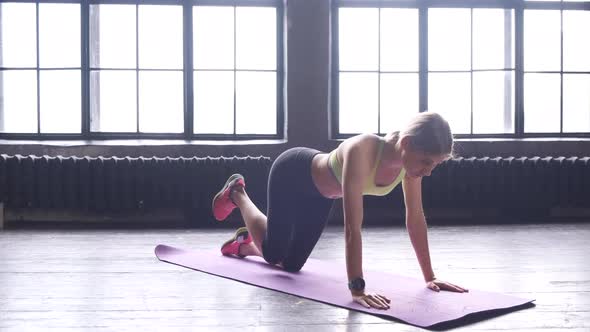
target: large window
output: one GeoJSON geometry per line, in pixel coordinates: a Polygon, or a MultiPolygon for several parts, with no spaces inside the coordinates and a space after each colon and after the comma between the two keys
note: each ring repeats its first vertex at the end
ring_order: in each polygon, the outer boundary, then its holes
{"type": "Polygon", "coordinates": [[[2,88],[2,100],[0,104],[0,128],[2,132],[35,133],[80,133],[81,114],[80,109],[81,102],[80,11],[80,4],[60,4],[0,3],[1,27],[0,84],[2,88]]]}
{"type": "Polygon", "coordinates": [[[382,132],[392,129],[392,124],[409,117],[417,111],[419,99],[418,92],[418,9],[380,8],[341,8],[338,15],[339,25],[339,66],[338,79],[339,87],[340,133],[371,132],[382,132]],[[386,112],[393,108],[397,112],[386,112]]]}
{"type": "Polygon", "coordinates": [[[470,134],[509,133],[514,131],[514,47],[513,10],[500,9],[431,8],[428,12],[428,109],[437,110],[452,124],[454,134],[470,134]]]}
{"type": "Polygon", "coordinates": [[[525,121],[524,126],[525,132],[560,133],[590,132],[590,10],[526,9],[524,13],[524,115],[525,121]]]}
{"type": "Polygon", "coordinates": [[[92,132],[182,133],[184,129],[183,108],[183,44],[182,7],[170,5],[101,5],[90,5],[90,123],[92,132]]]}
{"type": "Polygon", "coordinates": [[[49,138],[260,138],[282,136],[282,50],[282,2],[270,0],[203,1],[197,0],[131,2],[117,0],[105,2],[94,1],[80,3],[0,2],[0,137],[49,138]]]}
{"type": "Polygon", "coordinates": [[[461,137],[583,136],[590,134],[590,25],[590,2],[470,0],[451,1],[357,0],[339,0],[334,7],[333,36],[338,52],[334,52],[332,129],[340,138],[363,132],[383,133],[400,128],[414,113],[428,110],[439,112],[449,120],[454,133],[461,137]]]}
{"type": "Polygon", "coordinates": [[[277,59],[277,51],[276,10],[272,8],[262,8],[242,7],[238,8],[202,7],[194,7],[193,16],[196,23],[194,27],[195,111],[194,125],[196,133],[228,133],[246,134],[250,133],[271,134],[277,132],[277,81],[276,77],[277,59]]]}

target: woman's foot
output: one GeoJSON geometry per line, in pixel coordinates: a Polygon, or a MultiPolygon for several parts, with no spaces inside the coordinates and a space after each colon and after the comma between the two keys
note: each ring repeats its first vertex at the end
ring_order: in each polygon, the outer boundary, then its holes
{"type": "Polygon", "coordinates": [[[241,188],[245,187],[245,182],[243,176],[239,174],[234,174],[230,176],[224,185],[221,189],[215,196],[212,202],[212,208],[213,214],[217,221],[221,221],[225,220],[237,206],[233,201],[231,197],[231,193],[237,188],[241,188]]]}
{"type": "Polygon", "coordinates": [[[221,248],[221,253],[224,255],[235,255],[243,258],[243,257],[247,256],[240,252],[240,246],[250,244],[252,241],[252,237],[250,236],[246,227],[242,227],[235,231],[234,236],[223,244],[221,248]]]}

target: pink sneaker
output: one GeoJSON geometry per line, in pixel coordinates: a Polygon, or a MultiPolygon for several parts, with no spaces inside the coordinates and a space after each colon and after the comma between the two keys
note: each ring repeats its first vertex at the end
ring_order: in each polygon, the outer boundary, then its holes
{"type": "Polygon", "coordinates": [[[235,232],[234,236],[223,244],[221,248],[221,253],[224,255],[235,255],[243,259],[245,256],[239,254],[239,249],[242,244],[248,244],[252,242],[252,239],[248,232],[247,227],[241,227],[235,232]]]}
{"type": "Polygon", "coordinates": [[[237,186],[245,187],[245,182],[243,176],[239,174],[234,174],[229,177],[225,184],[222,188],[215,196],[212,202],[212,208],[213,214],[217,221],[221,221],[225,220],[237,206],[231,199],[230,195],[232,190],[237,186]]]}

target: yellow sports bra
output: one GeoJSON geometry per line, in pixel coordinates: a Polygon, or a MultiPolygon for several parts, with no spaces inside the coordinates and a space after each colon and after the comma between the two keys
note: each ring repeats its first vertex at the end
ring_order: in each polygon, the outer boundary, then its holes
{"type": "MultiPolygon", "coordinates": [[[[405,175],[405,169],[402,167],[399,175],[392,183],[386,186],[379,186],[375,185],[375,176],[381,157],[384,144],[384,140],[380,139],[375,165],[363,188],[363,195],[384,196],[390,193],[401,181],[405,175]]],[[[342,184],[342,166],[337,157],[336,150],[335,150],[330,153],[329,160],[329,165],[332,172],[340,184],[342,184]]]]}

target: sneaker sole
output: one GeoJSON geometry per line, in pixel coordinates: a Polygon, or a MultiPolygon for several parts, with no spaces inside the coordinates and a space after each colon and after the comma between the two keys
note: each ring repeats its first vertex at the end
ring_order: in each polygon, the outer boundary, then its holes
{"type": "MultiPolygon", "coordinates": [[[[222,188],[214,197],[212,201],[212,205],[211,208],[213,212],[214,210],[215,201],[219,198],[218,197],[222,195],[225,190],[229,187],[231,183],[237,179],[243,179],[243,176],[239,174],[234,174],[230,176],[222,188]]],[[[218,220],[221,221],[223,220],[218,220]]]]}
{"type": "MultiPolygon", "coordinates": [[[[236,241],[241,244],[248,243],[252,242],[251,241],[245,242],[244,239],[248,239],[249,233],[246,227],[242,227],[238,229],[234,235],[234,237],[228,240],[221,246],[221,251],[227,245],[232,243],[232,242],[236,241]],[[240,242],[240,237],[242,237],[242,239],[240,242]]],[[[238,254],[239,257],[245,257],[244,255],[240,255],[238,254]]]]}

